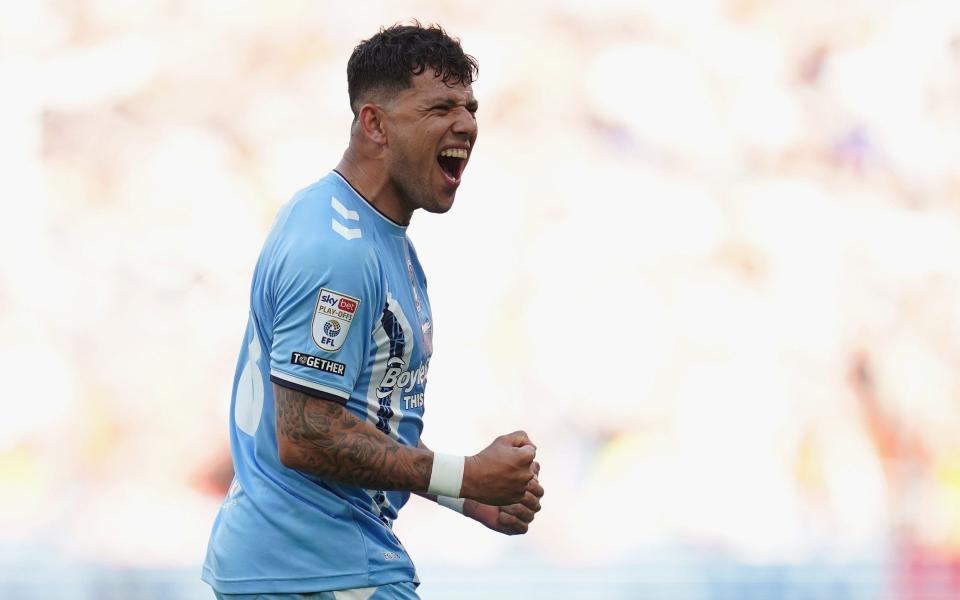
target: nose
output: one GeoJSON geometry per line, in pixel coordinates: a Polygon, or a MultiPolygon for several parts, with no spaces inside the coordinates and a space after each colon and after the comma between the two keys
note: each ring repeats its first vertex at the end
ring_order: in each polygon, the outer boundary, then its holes
{"type": "Polygon", "coordinates": [[[452,126],[452,132],[461,135],[465,135],[471,139],[475,138],[478,130],[477,121],[475,115],[465,108],[461,106],[456,111],[456,117],[452,126]]]}

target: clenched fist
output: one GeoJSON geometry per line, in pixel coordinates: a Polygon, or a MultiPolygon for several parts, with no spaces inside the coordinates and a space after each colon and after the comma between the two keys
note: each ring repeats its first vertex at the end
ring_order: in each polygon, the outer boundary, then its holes
{"type": "Polygon", "coordinates": [[[528,484],[535,476],[533,464],[536,454],[536,447],[522,430],[496,438],[487,448],[477,454],[466,458],[461,492],[461,496],[488,505],[501,506],[519,503],[523,500],[527,492],[528,484]]]}

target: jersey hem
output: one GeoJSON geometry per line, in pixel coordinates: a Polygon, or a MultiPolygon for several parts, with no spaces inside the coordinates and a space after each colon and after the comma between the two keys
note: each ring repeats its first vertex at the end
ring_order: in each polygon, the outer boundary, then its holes
{"type": "Polygon", "coordinates": [[[412,579],[410,575],[410,568],[406,567],[373,571],[366,575],[359,574],[322,577],[267,579],[222,580],[214,575],[205,565],[200,579],[220,593],[227,594],[308,593],[323,592],[377,586],[407,582],[416,585],[418,579],[415,572],[412,579]]]}

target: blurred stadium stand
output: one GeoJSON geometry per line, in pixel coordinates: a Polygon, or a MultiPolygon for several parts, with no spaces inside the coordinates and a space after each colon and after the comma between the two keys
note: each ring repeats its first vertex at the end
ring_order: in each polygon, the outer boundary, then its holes
{"type": "Polygon", "coordinates": [[[0,373],[4,383],[0,429],[0,599],[208,598],[198,574],[209,529],[230,475],[226,430],[230,383],[246,317],[249,279],[260,244],[280,203],[335,165],[348,139],[345,62],[354,44],[382,25],[415,17],[447,26],[479,60],[480,138],[452,213],[416,216],[410,230],[430,279],[437,328],[424,438],[433,448],[473,454],[497,434],[524,427],[539,445],[547,496],[528,537],[502,538],[414,499],[396,527],[421,569],[423,598],[660,598],[726,600],[936,600],[960,597],[960,129],[960,2],[725,0],[654,1],[400,2],[61,0],[0,4],[0,157],[6,190],[0,229],[0,373]]]}

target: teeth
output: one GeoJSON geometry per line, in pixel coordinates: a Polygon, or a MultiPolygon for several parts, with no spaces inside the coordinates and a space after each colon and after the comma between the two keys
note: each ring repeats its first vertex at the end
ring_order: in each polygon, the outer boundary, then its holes
{"type": "Polygon", "coordinates": [[[452,148],[441,151],[440,156],[443,157],[449,157],[463,159],[467,158],[468,154],[467,150],[458,148],[452,148]]]}

